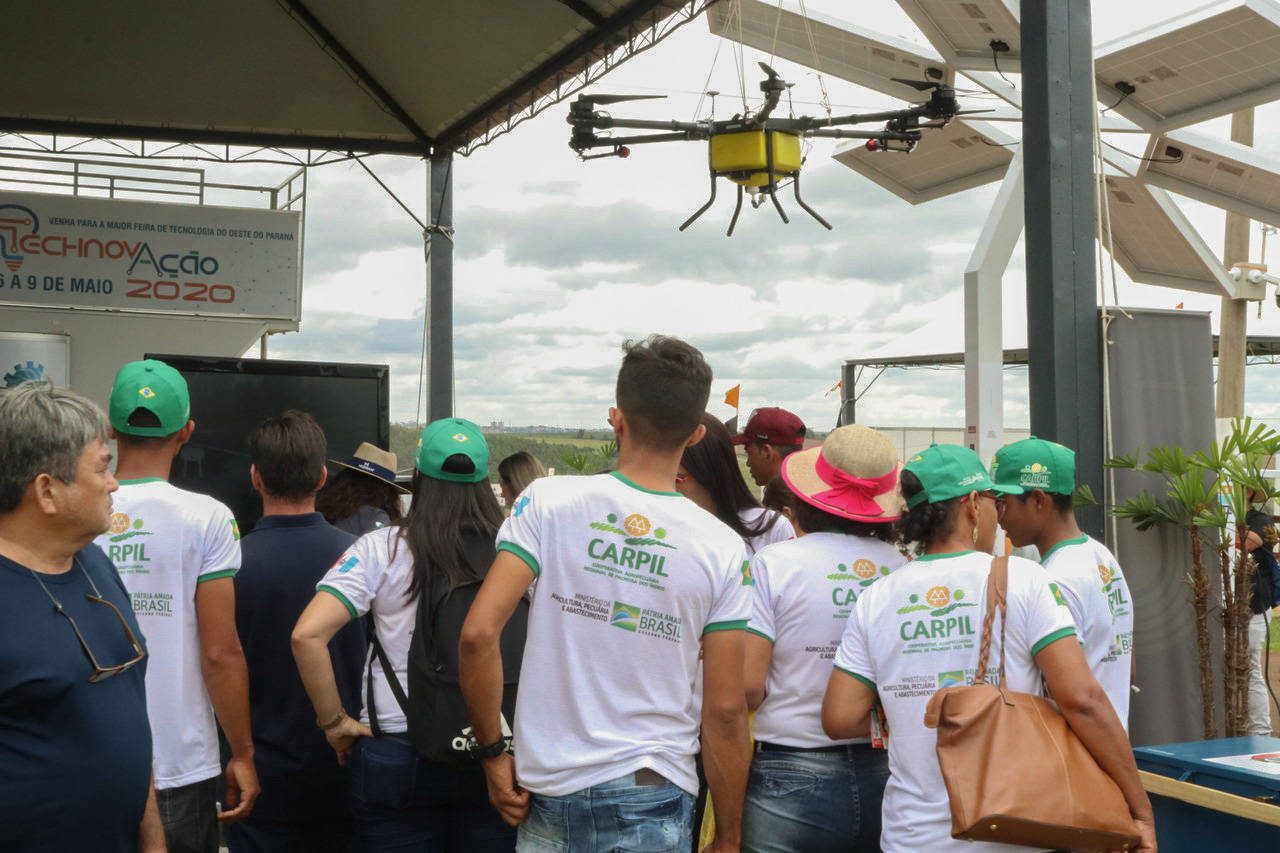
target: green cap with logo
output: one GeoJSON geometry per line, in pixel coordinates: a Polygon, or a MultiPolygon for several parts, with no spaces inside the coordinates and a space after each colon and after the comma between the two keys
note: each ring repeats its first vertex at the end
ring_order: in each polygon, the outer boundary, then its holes
{"type": "Polygon", "coordinates": [[[415,461],[416,469],[423,475],[445,481],[464,483],[479,483],[489,478],[489,450],[485,439],[478,426],[469,420],[458,418],[445,418],[433,422],[424,429],[419,439],[415,461]],[[459,460],[449,461],[453,456],[464,456],[470,464],[459,460]]]}
{"type": "Polygon", "coordinates": [[[907,499],[908,509],[914,508],[925,502],[938,503],[974,492],[995,492],[1001,494],[1022,494],[1023,488],[1016,486],[1003,486],[993,482],[980,458],[974,451],[959,445],[933,445],[911,458],[904,466],[904,470],[913,473],[922,484],[922,490],[907,499]]]}
{"type": "Polygon", "coordinates": [[[992,472],[996,484],[1019,486],[1023,491],[1040,490],[1052,494],[1072,495],[1075,489],[1075,452],[1064,445],[1033,437],[1007,445],[997,452],[993,461],[992,472]]]}
{"type": "Polygon", "coordinates": [[[129,363],[120,368],[113,383],[109,403],[109,419],[112,426],[119,433],[144,437],[161,437],[168,436],[181,430],[190,419],[190,401],[187,383],[179,372],[162,361],[149,359],[129,363]],[[159,422],[159,426],[135,426],[129,424],[129,419],[140,408],[153,414],[159,422]]]}

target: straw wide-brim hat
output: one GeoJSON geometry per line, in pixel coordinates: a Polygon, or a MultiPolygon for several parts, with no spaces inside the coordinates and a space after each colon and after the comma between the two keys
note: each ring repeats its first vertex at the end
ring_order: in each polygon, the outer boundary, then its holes
{"type": "Polygon", "coordinates": [[[865,523],[886,523],[899,520],[905,510],[898,476],[901,466],[895,446],[891,440],[876,431],[861,425],[847,425],[831,432],[821,446],[793,453],[784,459],[781,476],[797,497],[812,506],[837,516],[865,523]]]}
{"type": "Polygon", "coordinates": [[[383,450],[368,442],[362,442],[351,458],[345,461],[334,459],[328,460],[333,464],[376,478],[393,486],[401,493],[409,493],[408,489],[403,488],[396,483],[397,458],[394,453],[383,450]]]}

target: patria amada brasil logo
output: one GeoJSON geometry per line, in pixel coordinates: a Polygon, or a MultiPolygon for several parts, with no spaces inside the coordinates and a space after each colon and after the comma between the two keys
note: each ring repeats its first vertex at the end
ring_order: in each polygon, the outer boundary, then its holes
{"type": "MultiPolygon", "coordinates": [[[[69,257],[83,259],[128,261],[126,275],[149,273],[159,276],[215,276],[221,266],[214,256],[202,256],[197,252],[157,254],[146,240],[101,239],[90,237],[71,236],[46,229],[42,231],[40,217],[31,208],[16,204],[2,204],[0,208],[0,257],[11,272],[19,272],[29,256],[69,257]]],[[[109,227],[114,223],[91,220],[94,226],[105,225],[109,227]]],[[[74,224],[68,219],[65,224],[74,224]]]]}

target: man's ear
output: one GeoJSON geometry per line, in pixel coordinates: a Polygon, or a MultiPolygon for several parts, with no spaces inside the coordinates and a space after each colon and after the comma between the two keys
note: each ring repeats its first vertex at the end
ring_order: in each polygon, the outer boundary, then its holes
{"type": "Polygon", "coordinates": [[[261,493],[263,490],[263,486],[259,472],[255,465],[251,463],[249,467],[249,474],[252,486],[256,490],[261,493]]]}
{"type": "Polygon", "coordinates": [[[690,447],[699,443],[706,436],[706,426],[700,422],[686,443],[686,447],[690,447]]]}
{"type": "Polygon", "coordinates": [[[196,424],[194,420],[189,420],[178,433],[179,444],[181,445],[187,443],[190,439],[196,428],[196,424]]]}
{"type": "Polygon", "coordinates": [[[57,515],[58,503],[55,495],[54,478],[45,472],[36,476],[28,486],[33,500],[38,510],[46,516],[57,515]]]}
{"type": "Polygon", "coordinates": [[[318,482],[316,486],[316,492],[320,491],[326,484],[328,476],[328,471],[327,466],[322,466],[318,482]]]}

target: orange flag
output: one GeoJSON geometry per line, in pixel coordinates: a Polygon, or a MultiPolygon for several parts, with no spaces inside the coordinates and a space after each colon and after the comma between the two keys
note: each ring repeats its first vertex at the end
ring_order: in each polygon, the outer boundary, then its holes
{"type": "Polygon", "coordinates": [[[731,406],[736,409],[739,409],[740,384],[732,387],[725,394],[724,403],[731,406]]]}
{"type": "Polygon", "coordinates": [[[840,380],[825,393],[823,397],[827,396],[836,391],[842,389],[844,381],[840,380]]]}

